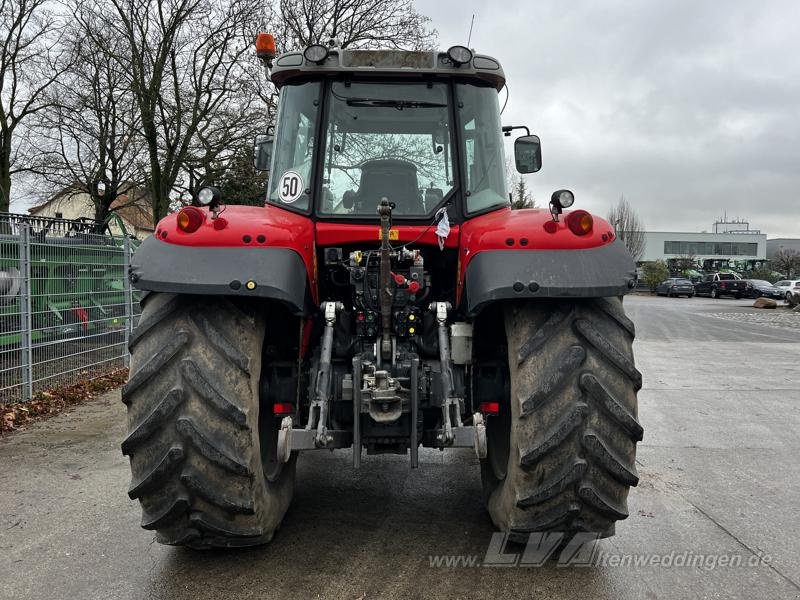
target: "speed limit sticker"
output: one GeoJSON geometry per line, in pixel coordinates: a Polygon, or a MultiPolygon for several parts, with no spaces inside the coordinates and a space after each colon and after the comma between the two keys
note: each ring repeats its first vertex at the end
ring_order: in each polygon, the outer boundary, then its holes
{"type": "Polygon", "coordinates": [[[284,173],[281,177],[278,186],[278,194],[281,201],[288,204],[295,202],[303,193],[304,189],[304,183],[302,177],[296,172],[291,170],[284,173]]]}

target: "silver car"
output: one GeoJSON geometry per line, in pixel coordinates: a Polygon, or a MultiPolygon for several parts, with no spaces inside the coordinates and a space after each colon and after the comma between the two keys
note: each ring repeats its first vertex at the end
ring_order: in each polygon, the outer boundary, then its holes
{"type": "Polygon", "coordinates": [[[779,288],[782,293],[782,296],[788,301],[792,293],[800,293],[800,280],[782,280],[775,283],[775,287],[779,288]]]}
{"type": "Polygon", "coordinates": [[[695,291],[694,286],[691,281],[685,278],[670,278],[656,285],[656,295],[665,295],[671,297],[678,297],[682,295],[685,295],[690,298],[694,296],[695,291]]]}

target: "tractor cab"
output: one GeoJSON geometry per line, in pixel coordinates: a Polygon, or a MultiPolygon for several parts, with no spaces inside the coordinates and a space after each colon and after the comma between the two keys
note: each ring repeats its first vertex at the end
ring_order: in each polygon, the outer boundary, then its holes
{"type": "MultiPolygon", "coordinates": [[[[258,164],[267,169],[267,157],[271,154],[271,174],[267,200],[270,204],[321,220],[376,221],[376,208],[384,197],[392,204],[394,221],[428,223],[446,206],[450,223],[459,223],[471,216],[509,205],[498,94],[505,84],[502,68],[494,58],[478,55],[460,46],[445,52],[424,52],[345,50],[316,45],[299,52],[284,54],[275,59],[270,76],[280,90],[280,104],[273,136],[259,141],[258,164]]],[[[516,164],[525,173],[541,168],[538,137],[526,136],[518,140],[516,164]]]]}

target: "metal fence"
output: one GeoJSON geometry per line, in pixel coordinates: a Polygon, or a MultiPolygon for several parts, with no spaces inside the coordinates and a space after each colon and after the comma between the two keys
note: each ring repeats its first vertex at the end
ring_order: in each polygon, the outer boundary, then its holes
{"type": "Polygon", "coordinates": [[[127,347],[130,334],[139,314],[138,293],[131,288],[127,275],[130,257],[138,242],[126,236],[96,235],[89,224],[59,219],[33,219],[3,214],[0,218],[0,403],[29,400],[40,392],[69,385],[106,374],[127,366],[127,347]]]}

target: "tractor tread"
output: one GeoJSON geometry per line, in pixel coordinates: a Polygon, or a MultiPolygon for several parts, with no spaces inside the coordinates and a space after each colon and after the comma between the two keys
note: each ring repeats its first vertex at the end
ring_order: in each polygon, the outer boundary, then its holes
{"type": "Polygon", "coordinates": [[[142,496],[142,494],[159,484],[160,480],[164,478],[183,461],[185,457],[185,453],[181,445],[176,444],[171,447],[157,460],[155,465],[138,481],[132,481],[128,494],[131,499],[136,499],[142,496]]]}
{"type": "Polygon", "coordinates": [[[204,435],[200,429],[190,417],[180,417],[176,423],[178,431],[207,459],[221,468],[234,474],[252,477],[252,472],[246,464],[244,458],[231,456],[233,453],[222,448],[219,443],[215,443],[210,436],[204,435]]]}
{"type": "Polygon", "coordinates": [[[160,529],[170,524],[187,511],[190,505],[188,497],[181,495],[171,500],[167,507],[158,512],[143,510],[141,527],[148,530],[153,530],[160,529]]]}
{"type": "Polygon", "coordinates": [[[202,538],[200,532],[193,528],[182,528],[174,532],[170,532],[172,535],[162,530],[157,530],[157,539],[159,543],[178,546],[187,546],[199,549],[204,549],[209,547],[200,541],[202,538]]]}
{"type": "Polygon", "coordinates": [[[520,447],[520,466],[524,468],[533,466],[539,459],[562,443],[573,431],[581,425],[589,407],[581,402],[572,407],[568,413],[549,431],[537,445],[526,448],[520,447]]]}
{"type": "Polygon", "coordinates": [[[603,354],[606,359],[613,364],[634,383],[635,388],[638,392],[642,385],[642,378],[641,374],[635,367],[633,361],[624,356],[606,337],[604,337],[590,321],[586,319],[577,319],[575,322],[575,327],[579,334],[596,349],[603,354]]]}
{"type": "Polygon", "coordinates": [[[544,482],[530,489],[519,490],[517,496],[517,506],[525,507],[541,503],[554,497],[562,492],[570,485],[581,479],[585,472],[587,467],[587,462],[581,459],[577,459],[573,463],[569,464],[563,470],[544,482]]]}
{"type": "Polygon", "coordinates": [[[182,361],[181,370],[187,382],[203,400],[207,401],[214,409],[222,415],[243,428],[247,427],[247,422],[246,414],[237,406],[228,400],[225,394],[218,389],[203,373],[193,360],[187,358],[182,361]]]}
{"type": "Polygon", "coordinates": [[[591,430],[587,430],[583,437],[582,443],[584,447],[609,474],[620,483],[629,486],[637,486],[639,478],[634,465],[628,466],[624,462],[601,438],[598,433],[591,430]]]}
{"type": "Polygon", "coordinates": [[[123,401],[126,405],[130,403],[132,395],[165,367],[181,349],[189,343],[189,334],[185,331],[178,331],[178,333],[173,337],[162,347],[150,357],[148,361],[138,369],[132,371],[128,382],[124,385],[122,396],[123,401]]]}
{"type": "Polygon", "coordinates": [[[199,530],[216,536],[233,537],[239,538],[242,537],[249,538],[262,536],[264,533],[262,529],[257,527],[236,527],[233,523],[226,521],[221,521],[206,513],[201,511],[195,511],[190,514],[189,519],[193,526],[199,530]]]}
{"type": "Polygon", "coordinates": [[[177,408],[183,400],[184,396],[183,391],[179,388],[172,388],[143,420],[134,427],[132,432],[125,439],[121,445],[122,455],[130,455],[138,446],[151,437],[163,426],[166,420],[177,408]]]}
{"type": "Polygon", "coordinates": [[[520,542],[526,541],[529,534],[535,532],[552,530],[564,524],[580,513],[581,509],[581,505],[576,502],[570,502],[561,504],[549,511],[543,514],[534,521],[510,522],[510,530],[511,536],[524,536],[524,539],[516,539],[512,537],[512,540],[520,542]]]}
{"type": "Polygon", "coordinates": [[[149,310],[147,319],[142,318],[139,322],[134,330],[131,334],[128,345],[129,352],[132,352],[141,340],[145,339],[146,335],[156,326],[169,316],[181,306],[181,296],[172,296],[167,296],[166,301],[156,308],[149,310]]]}
{"type": "Polygon", "coordinates": [[[587,484],[580,487],[577,494],[584,500],[593,506],[599,511],[607,514],[616,520],[621,520],[625,519],[629,516],[626,508],[616,503],[607,496],[591,485],[587,484]]]}
{"type": "Polygon", "coordinates": [[[637,418],[636,394],[643,380],[634,363],[632,349],[635,327],[625,315],[620,298],[558,300],[523,301],[506,306],[505,315],[511,394],[508,456],[504,474],[496,477],[497,469],[489,465],[503,455],[487,458],[482,468],[489,512],[496,526],[521,542],[530,532],[562,532],[567,536],[584,531],[605,537],[613,534],[616,521],[628,517],[627,499],[629,488],[639,483],[635,460],[636,444],[644,435],[637,418]]]}
{"type": "Polygon", "coordinates": [[[526,417],[539,408],[570,380],[573,374],[582,364],[586,356],[585,349],[578,345],[572,345],[558,356],[551,369],[540,375],[536,389],[528,396],[520,399],[521,407],[521,416],[526,417]]]}
{"type": "Polygon", "coordinates": [[[262,344],[267,331],[263,310],[242,300],[150,293],[140,320],[144,329],[135,333],[131,356],[131,379],[122,392],[128,411],[129,433],[120,446],[131,462],[132,480],[128,496],[141,502],[143,528],[155,531],[158,542],[200,549],[252,546],[269,542],[288,507],[292,491],[295,461],[267,479],[262,456],[259,415],[262,344]]]}
{"type": "Polygon", "coordinates": [[[643,429],[637,420],[623,404],[613,396],[611,392],[604,387],[595,376],[590,373],[585,373],[580,376],[579,383],[580,387],[603,408],[631,437],[636,442],[642,441],[643,437],[643,429]]]}
{"type": "Polygon", "coordinates": [[[517,355],[517,361],[518,365],[524,362],[532,353],[540,348],[554,335],[558,332],[559,327],[572,312],[572,307],[561,307],[550,315],[545,323],[538,329],[534,333],[520,348],[517,355]]]}
{"type": "Polygon", "coordinates": [[[624,313],[623,309],[605,298],[595,299],[595,305],[607,315],[612,318],[615,322],[628,332],[631,338],[635,338],[635,325],[624,313]]]}
{"type": "Polygon", "coordinates": [[[197,311],[189,316],[203,333],[208,341],[222,354],[242,371],[249,376],[250,374],[249,359],[238,349],[228,339],[209,319],[204,313],[197,311]]]}
{"type": "Polygon", "coordinates": [[[186,467],[181,474],[181,481],[191,490],[200,497],[226,511],[237,514],[254,514],[254,509],[252,501],[247,498],[235,496],[218,489],[214,485],[212,481],[205,477],[196,469],[191,467],[186,467]]]}

